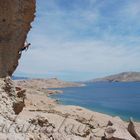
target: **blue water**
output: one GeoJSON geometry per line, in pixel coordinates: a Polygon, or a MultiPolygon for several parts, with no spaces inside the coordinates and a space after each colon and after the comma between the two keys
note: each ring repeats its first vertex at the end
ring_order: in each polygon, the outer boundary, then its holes
{"type": "Polygon", "coordinates": [[[16,76],[12,76],[12,80],[28,80],[30,78],[24,77],[16,76]]]}
{"type": "Polygon", "coordinates": [[[105,82],[99,82],[97,83],[86,83],[88,84],[84,87],[63,88],[61,89],[65,92],[62,94],[55,94],[51,96],[51,97],[59,100],[62,104],[69,105],[76,105],[80,106],[96,111],[114,116],[119,116],[123,119],[126,120],[132,117],[137,121],[140,121],[140,82],[118,83],[120,82],[113,83],[105,82]]]}

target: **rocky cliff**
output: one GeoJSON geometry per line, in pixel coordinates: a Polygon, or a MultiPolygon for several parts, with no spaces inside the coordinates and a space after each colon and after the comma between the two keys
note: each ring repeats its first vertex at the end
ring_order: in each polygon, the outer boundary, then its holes
{"type": "Polygon", "coordinates": [[[18,61],[20,57],[20,51],[24,46],[25,41],[28,33],[31,27],[31,23],[33,20],[35,16],[34,17],[35,9],[35,0],[0,0],[0,78],[8,76],[11,76],[14,71],[18,65],[18,61]]]}

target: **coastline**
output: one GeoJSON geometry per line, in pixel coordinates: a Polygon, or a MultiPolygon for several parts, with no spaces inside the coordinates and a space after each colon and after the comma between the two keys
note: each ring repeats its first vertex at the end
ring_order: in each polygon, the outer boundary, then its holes
{"type": "MultiPolygon", "coordinates": [[[[109,112],[102,110],[90,108],[78,105],[70,105],[63,102],[55,97],[54,99],[53,95],[55,94],[59,94],[60,92],[59,92],[57,93],[53,93],[49,95],[48,94],[48,99],[49,97],[51,101],[51,99],[54,100],[55,100],[58,105],[69,106],[78,106],[84,108],[93,112],[97,112],[101,114],[104,114],[109,116],[114,117],[118,116],[125,122],[128,122],[131,117],[130,115],[129,120],[127,116],[122,116],[121,114],[119,115],[118,114],[116,115],[115,113],[109,112]]],[[[133,120],[137,123],[140,123],[140,119],[135,119],[133,120]]],[[[63,92],[63,91],[62,90],[61,93],[66,94],[64,93],[63,92]]]]}
{"type": "MultiPolygon", "coordinates": [[[[26,94],[25,107],[23,111],[19,114],[19,118],[25,120],[25,121],[36,116],[47,117],[48,122],[52,123],[54,124],[56,129],[58,129],[61,125],[64,127],[62,131],[64,139],[68,139],[71,138],[74,140],[88,140],[92,137],[96,140],[101,140],[102,138],[106,138],[110,137],[110,135],[115,138],[122,139],[131,140],[135,140],[135,139],[128,130],[128,126],[130,125],[130,122],[123,121],[120,117],[117,116],[115,117],[105,114],[90,110],[79,106],[69,105],[63,105],[58,103],[58,101],[49,97],[51,91],[49,89],[49,93],[47,90],[51,87],[55,88],[62,87],[81,86],[73,83],[72,84],[60,81],[55,79],[51,79],[51,82],[47,80],[48,85],[47,83],[46,85],[46,80],[18,80],[14,81],[17,87],[21,87],[21,88],[26,90],[26,94]],[[70,133],[69,135],[64,132],[64,128],[69,127],[70,130],[72,126],[76,129],[74,133],[68,132],[70,133]],[[82,126],[87,128],[87,130],[83,132],[84,131],[77,131],[77,130],[79,126],[82,126]],[[112,133],[108,132],[111,128],[112,133]],[[53,85],[51,84],[56,83],[53,85]]],[[[138,133],[140,130],[140,122],[133,122],[134,128],[138,128],[138,133]]],[[[52,94],[57,92],[52,90],[52,94]]],[[[57,130],[56,133],[58,133],[57,130]]]]}
{"type": "MultiPolygon", "coordinates": [[[[50,102],[54,102],[55,105],[68,106],[76,106],[78,105],[73,105],[65,104],[58,99],[53,98],[52,96],[56,94],[57,96],[57,94],[61,94],[65,91],[61,90],[61,88],[76,87],[86,86],[85,84],[70,82],[65,82],[57,79],[57,78],[54,78],[50,79],[46,79],[48,80],[42,79],[22,80],[15,80],[16,85],[26,89],[36,89],[34,90],[39,91],[46,95],[50,102]]],[[[112,114],[108,112],[108,113],[100,111],[96,111],[96,108],[95,110],[93,109],[87,108],[80,106],[78,106],[94,112],[98,112],[98,113],[107,115],[113,117],[117,116],[116,114],[112,115],[112,114]]],[[[122,120],[127,122],[128,121],[130,120],[121,118],[122,120]]],[[[140,123],[139,119],[138,121],[137,119],[136,122],[140,123]]]]}
{"type": "MultiPolygon", "coordinates": [[[[90,108],[78,105],[71,105],[63,103],[62,101],[56,98],[52,97],[54,95],[52,94],[49,96],[47,96],[51,99],[57,100],[56,101],[57,103],[61,105],[68,106],[78,106],[84,108],[93,112],[98,112],[98,113],[107,115],[112,117],[116,117],[116,116],[120,117],[123,121],[128,122],[131,117],[130,115],[129,118],[126,116],[120,115],[122,114],[117,114],[107,111],[97,109],[93,108],[95,109],[91,108],[90,108]]],[[[132,117],[136,123],[140,123],[140,119],[135,119],[132,117]]],[[[56,92],[55,94],[57,94],[56,92]]]]}
{"type": "Polygon", "coordinates": [[[76,105],[81,106],[90,110],[113,116],[120,116],[121,119],[125,121],[127,121],[132,117],[136,122],[140,122],[140,118],[139,105],[138,100],[140,99],[135,97],[139,97],[139,90],[140,82],[139,84],[134,82],[130,83],[123,83],[119,82],[115,83],[111,83],[105,82],[101,83],[97,82],[99,83],[87,83],[87,86],[85,87],[80,88],[75,87],[69,88],[57,88],[57,90],[63,90],[64,94],[51,94],[50,96],[54,99],[58,99],[60,100],[60,104],[69,105],[76,105]],[[129,87],[129,88],[126,87],[130,86],[129,87]],[[130,96],[131,98],[131,99],[129,98],[130,96]]]}

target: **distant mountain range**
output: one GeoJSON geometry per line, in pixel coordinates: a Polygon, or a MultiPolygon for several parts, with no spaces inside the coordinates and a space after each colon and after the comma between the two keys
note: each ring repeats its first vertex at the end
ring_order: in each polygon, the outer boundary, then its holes
{"type": "Polygon", "coordinates": [[[101,78],[94,79],[89,81],[90,82],[140,82],[140,72],[125,72],[121,73],[113,75],[108,76],[101,78]]]}

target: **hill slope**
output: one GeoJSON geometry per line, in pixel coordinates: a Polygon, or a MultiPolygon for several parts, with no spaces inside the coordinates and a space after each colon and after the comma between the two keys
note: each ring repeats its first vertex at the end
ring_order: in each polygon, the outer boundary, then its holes
{"type": "Polygon", "coordinates": [[[99,78],[91,80],[89,81],[92,82],[133,82],[137,81],[138,82],[139,81],[140,83],[140,72],[122,72],[124,73],[114,74],[116,75],[107,76],[103,78],[99,78]]]}

